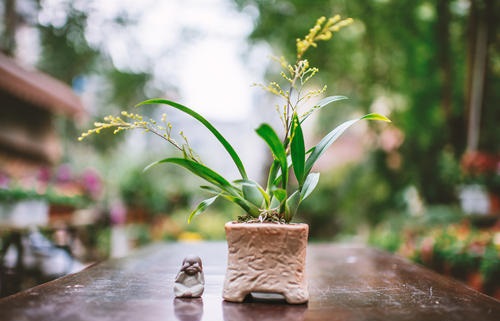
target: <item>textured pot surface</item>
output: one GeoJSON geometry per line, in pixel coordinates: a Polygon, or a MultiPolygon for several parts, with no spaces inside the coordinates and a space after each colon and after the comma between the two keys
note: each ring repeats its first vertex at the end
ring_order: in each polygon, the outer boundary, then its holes
{"type": "Polygon", "coordinates": [[[228,301],[235,302],[242,302],[247,295],[254,292],[273,293],[282,294],[288,303],[295,304],[300,304],[308,301],[308,295],[305,268],[308,228],[307,224],[238,223],[237,223],[230,222],[225,225],[226,234],[228,245],[228,263],[223,292],[223,298],[228,301]]]}

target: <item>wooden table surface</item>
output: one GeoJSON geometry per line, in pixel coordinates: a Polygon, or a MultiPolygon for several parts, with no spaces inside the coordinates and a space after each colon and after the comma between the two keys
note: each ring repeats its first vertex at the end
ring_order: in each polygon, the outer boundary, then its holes
{"type": "Polygon", "coordinates": [[[222,242],[183,243],[159,244],[147,247],[125,258],[110,260],[93,266],[79,273],[62,278],[0,300],[0,321],[23,321],[27,320],[48,321],[66,320],[70,321],[91,320],[109,321],[114,320],[124,321],[175,320],[183,321],[210,320],[260,321],[275,320],[315,320],[344,321],[377,320],[392,321],[419,320],[426,321],[439,320],[500,321],[500,302],[466,287],[456,281],[444,277],[396,256],[373,249],[358,246],[327,244],[311,244],[308,249],[308,273],[310,300],[307,305],[287,305],[280,302],[267,303],[255,302],[241,304],[225,302],[221,297],[227,253],[226,244],[222,242]],[[174,299],[173,284],[183,258],[189,254],[199,255],[203,259],[205,278],[205,292],[201,299],[174,299]]]}

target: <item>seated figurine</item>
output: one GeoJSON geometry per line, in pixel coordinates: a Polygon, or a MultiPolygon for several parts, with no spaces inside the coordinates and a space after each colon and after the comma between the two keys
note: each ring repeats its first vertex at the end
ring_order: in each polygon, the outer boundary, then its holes
{"type": "Polygon", "coordinates": [[[201,259],[197,256],[187,256],[183,261],[181,269],[177,275],[175,280],[174,289],[174,293],[176,297],[191,298],[197,297],[201,297],[204,290],[204,278],[201,259]]]}

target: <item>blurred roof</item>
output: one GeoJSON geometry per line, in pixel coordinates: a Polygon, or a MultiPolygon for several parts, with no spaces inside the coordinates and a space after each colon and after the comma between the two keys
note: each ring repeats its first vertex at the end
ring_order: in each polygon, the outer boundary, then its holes
{"type": "Polygon", "coordinates": [[[28,70],[22,67],[12,59],[0,53],[0,91],[13,96],[32,105],[48,110],[53,113],[67,116],[75,118],[82,116],[85,112],[84,108],[79,98],[68,85],[47,75],[37,71],[28,70]]]}

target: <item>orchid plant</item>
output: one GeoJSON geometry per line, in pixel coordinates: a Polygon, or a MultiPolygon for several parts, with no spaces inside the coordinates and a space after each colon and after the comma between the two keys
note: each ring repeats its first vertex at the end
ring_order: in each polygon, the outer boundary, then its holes
{"type": "Polygon", "coordinates": [[[181,131],[182,142],[175,140],[171,135],[172,127],[164,113],[160,122],[136,113],[122,112],[121,116],[106,116],[102,122],[95,122],[94,127],[81,135],[80,140],[92,134],[96,134],[107,129],[113,129],[115,134],[124,130],[141,129],[159,136],[180,152],[183,157],[170,157],[154,162],[144,169],[160,164],[177,164],[201,178],[209,185],[199,186],[212,195],[200,203],[189,215],[188,221],[200,214],[220,197],[240,206],[247,214],[239,218],[244,221],[290,223],[302,202],[314,191],[321,175],[313,170],[314,164],[345,130],[361,120],[376,120],[390,122],[389,118],[376,113],[371,113],[355,119],[344,122],[324,136],[315,146],[306,149],[302,125],[309,116],[332,103],[347,98],[343,96],[328,96],[309,106],[307,104],[311,98],[323,95],[326,90],[326,86],[319,89],[307,90],[306,86],[319,70],[310,66],[304,55],[311,47],[317,47],[319,41],[326,41],[332,38],[333,34],[351,23],[352,19],[343,19],[338,15],[327,19],[323,16],[317,20],[315,25],[304,38],[296,41],[297,52],[295,64],[290,64],[283,58],[274,58],[281,66],[281,84],[273,81],[266,85],[257,85],[280,98],[281,103],[276,106],[283,127],[281,136],[266,122],[255,130],[268,146],[273,158],[269,168],[266,185],[263,186],[248,177],[244,166],[238,154],[225,137],[204,117],[190,108],[176,102],[164,99],[152,99],[141,102],[137,106],[160,104],[179,110],[201,123],[222,145],[238,170],[240,177],[235,180],[230,180],[205,165],[189,144],[188,140],[181,131]]]}

